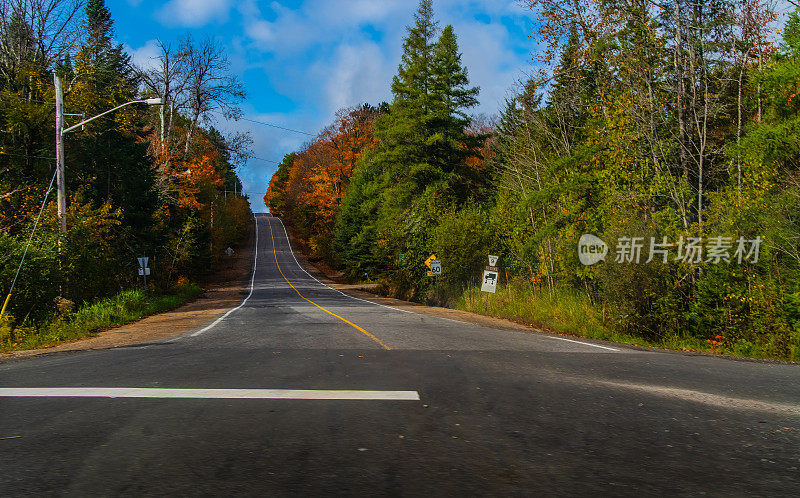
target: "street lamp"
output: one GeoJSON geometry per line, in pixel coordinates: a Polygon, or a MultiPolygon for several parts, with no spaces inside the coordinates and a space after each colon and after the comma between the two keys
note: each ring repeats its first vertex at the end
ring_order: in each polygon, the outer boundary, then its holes
{"type": "Polygon", "coordinates": [[[64,175],[65,160],[63,142],[63,135],[80,127],[92,121],[108,114],[128,105],[139,103],[144,103],[150,105],[163,105],[162,98],[153,98],[129,101],[88,119],[86,119],[68,128],[64,128],[63,93],[61,80],[58,74],[54,73],[54,77],[56,108],[56,150],[57,170],[56,174],[57,192],[57,209],[61,233],[66,233],[66,201],[64,175]]]}

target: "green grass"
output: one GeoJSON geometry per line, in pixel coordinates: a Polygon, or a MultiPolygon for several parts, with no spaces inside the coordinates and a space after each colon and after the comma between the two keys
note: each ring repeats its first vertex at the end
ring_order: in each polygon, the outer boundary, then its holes
{"type": "Polygon", "coordinates": [[[0,324],[0,351],[24,350],[56,345],[60,343],[97,335],[102,330],[131,323],[150,315],[174,309],[201,293],[202,289],[195,285],[178,287],[173,294],[155,294],[140,290],[131,290],[123,291],[112,297],[84,306],[67,318],[57,319],[38,327],[18,327],[12,331],[8,325],[0,324]]]}
{"type": "Polygon", "coordinates": [[[643,344],[643,340],[617,333],[610,327],[603,323],[602,316],[584,294],[564,289],[556,290],[552,296],[546,291],[538,291],[518,285],[499,286],[495,294],[485,293],[476,288],[468,289],[454,304],[455,308],[479,314],[507,319],[552,332],[596,339],[643,344]]]}
{"type": "MultiPolygon", "coordinates": [[[[512,282],[510,285],[498,286],[496,294],[483,293],[477,288],[470,288],[452,304],[454,308],[483,315],[507,319],[550,332],[641,346],[647,346],[679,350],[687,350],[756,358],[777,358],[766,345],[738,342],[725,347],[713,348],[705,340],[690,336],[666,336],[657,340],[621,333],[615,330],[608,317],[604,320],[603,311],[593,304],[585,294],[575,290],[565,289],[556,289],[552,295],[546,290],[533,288],[527,285],[512,282]]],[[[797,351],[793,351],[790,359],[797,360],[797,351]]]]}

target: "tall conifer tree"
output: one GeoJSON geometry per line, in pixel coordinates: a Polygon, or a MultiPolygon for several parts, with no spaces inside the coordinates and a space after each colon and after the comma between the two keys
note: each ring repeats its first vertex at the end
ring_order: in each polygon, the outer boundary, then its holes
{"type": "Polygon", "coordinates": [[[466,202],[470,180],[464,162],[475,140],[464,132],[468,121],[466,110],[477,103],[478,88],[470,88],[467,73],[462,64],[455,34],[451,26],[447,26],[440,35],[434,15],[431,0],[421,0],[412,25],[403,43],[404,53],[392,85],[393,99],[389,114],[376,121],[377,147],[363,157],[356,169],[347,195],[343,200],[337,233],[338,250],[355,268],[377,266],[382,267],[399,252],[426,251],[428,233],[435,224],[438,207],[466,202]]]}
{"type": "MultiPolygon", "coordinates": [[[[86,125],[85,129],[68,135],[67,162],[71,170],[70,184],[78,186],[84,199],[98,205],[108,200],[113,206],[122,206],[126,224],[144,231],[150,224],[157,200],[154,189],[155,173],[149,163],[145,144],[132,132],[141,129],[141,106],[132,105],[119,110],[104,119],[100,119],[86,125]]],[[[84,39],[73,60],[75,77],[66,83],[65,106],[68,112],[83,112],[88,118],[136,98],[138,78],[122,45],[114,42],[114,22],[104,0],[88,0],[83,23],[84,39]]]]}
{"type": "Polygon", "coordinates": [[[479,87],[469,87],[469,80],[467,70],[462,64],[456,36],[452,26],[448,25],[443,30],[434,48],[432,69],[433,77],[431,97],[433,104],[432,115],[432,133],[428,139],[431,161],[444,171],[448,173],[464,174],[460,167],[464,165],[464,161],[478,145],[479,137],[470,137],[463,133],[470,120],[465,111],[478,104],[479,87]]]}

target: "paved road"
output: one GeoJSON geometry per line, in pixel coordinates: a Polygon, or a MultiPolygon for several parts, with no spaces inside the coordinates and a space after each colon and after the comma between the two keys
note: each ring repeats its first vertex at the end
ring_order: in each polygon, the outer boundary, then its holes
{"type": "Polygon", "coordinates": [[[638,351],[614,344],[572,342],[551,336],[493,329],[389,308],[343,295],[317,282],[296,263],[279,219],[258,215],[258,251],[252,296],[224,319],[169,341],[107,350],[45,356],[0,364],[0,495],[140,496],[145,495],[404,495],[408,496],[521,495],[796,495],[800,489],[800,372],[799,366],[738,361],[665,352],[638,351]]]}

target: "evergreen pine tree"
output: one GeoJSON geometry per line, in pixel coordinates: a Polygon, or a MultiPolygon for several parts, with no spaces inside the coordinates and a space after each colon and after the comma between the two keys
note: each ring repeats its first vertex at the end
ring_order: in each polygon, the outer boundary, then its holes
{"type": "Polygon", "coordinates": [[[113,29],[113,23],[109,11],[106,7],[103,0],[88,0],[86,8],[86,19],[85,24],[86,30],[92,39],[96,48],[100,48],[110,46],[113,29]]]}
{"type": "MultiPolygon", "coordinates": [[[[109,115],[109,119],[100,119],[86,125],[85,129],[68,134],[67,161],[70,171],[69,183],[80,187],[82,198],[97,205],[109,200],[114,207],[122,207],[126,225],[146,234],[152,224],[152,216],[158,201],[154,188],[155,174],[149,162],[145,144],[132,132],[141,128],[141,106],[128,106],[109,115]]],[[[113,21],[104,0],[88,0],[83,25],[85,37],[72,62],[76,77],[65,84],[65,107],[68,112],[83,112],[88,118],[136,98],[138,79],[121,45],[114,42],[113,21]]]]}
{"type": "Polygon", "coordinates": [[[415,25],[408,28],[408,35],[403,42],[403,55],[398,70],[391,87],[394,98],[390,108],[390,115],[376,123],[376,134],[385,149],[394,149],[405,165],[417,164],[420,171],[426,170],[428,155],[426,140],[430,133],[431,107],[431,92],[433,85],[432,65],[437,24],[433,17],[431,0],[421,0],[419,8],[415,16],[415,25]]]}
{"type": "MultiPolygon", "coordinates": [[[[115,44],[113,40],[114,30],[110,13],[103,0],[88,0],[86,8],[86,15],[83,25],[85,39],[74,59],[75,71],[80,75],[75,84],[72,101],[88,114],[101,112],[111,106],[115,106],[132,99],[136,92],[138,81],[130,64],[130,58],[125,52],[121,44],[115,44]]],[[[89,129],[96,129],[103,125],[95,122],[89,129]]],[[[123,112],[116,116],[124,116],[123,112]]]]}
{"type": "Polygon", "coordinates": [[[791,59],[796,59],[800,58],[800,7],[797,7],[790,15],[785,25],[781,47],[783,55],[791,59]]]}
{"type": "MultiPolygon", "coordinates": [[[[550,92],[549,103],[556,117],[555,125],[562,129],[561,134],[569,139],[566,143],[572,143],[578,128],[585,117],[584,106],[587,90],[585,86],[590,75],[584,74],[579,59],[580,40],[576,22],[572,22],[567,44],[562,54],[560,62],[555,71],[552,88],[550,92]]],[[[588,89],[588,93],[592,93],[592,89],[588,89]]]]}
{"type": "Polygon", "coordinates": [[[466,110],[478,104],[479,87],[469,87],[469,80],[466,68],[462,65],[456,37],[451,24],[444,28],[434,49],[432,73],[433,79],[431,96],[432,106],[431,133],[427,139],[430,162],[450,176],[450,185],[454,188],[457,199],[465,200],[471,182],[479,180],[471,177],[471,170],[465,167],[465,158],[475,154],[484,137],[475,137],[467,135],[464,131],[469,122],[466,110]]]}
{"type": "MultiPolygon", "coordinates": [[[[437,22],[434,18],[431,0],[421,0],[412,25],[403,44],[404,51],[398,71],[392,82],[393,101],[387,114],[376,121],[377,148],[364,155],[354,172],[349,190],[343,201],[338,224],[336,242],[337,250],[351,268],[382,269],[402,251],[413,258],[428,250],[427,239],[436,223],[436,213],[444,206],[466,201],[470,182],[464,163],[475,139],[466,135],[464,130],[468,122],[465,110],[476,104],[478,88],[470,88],[466,70],[462,66],[456,38],[451,26],[446,27],[438,38],[437,22]]],[[[414,288],[419,284],[419,268],[407,271],[409,287],[414,288]]]]}
{"type": "Polygon", "coordinates": [[[444,116],[454,118],[451,124],[460,125],[462,130],[468,123],[468,117],[465,110],[478,104],[477,97],[480,91],[478,87],[468,87],[469,81],[467,70],[462,64],[456,36],[451,24],[444,28],[434,49],[433,68],[433,99],[437,106],[436,111],[442,112],[444,116]]]}

